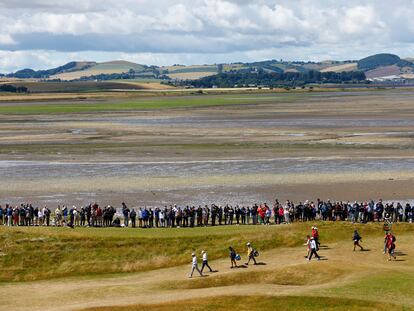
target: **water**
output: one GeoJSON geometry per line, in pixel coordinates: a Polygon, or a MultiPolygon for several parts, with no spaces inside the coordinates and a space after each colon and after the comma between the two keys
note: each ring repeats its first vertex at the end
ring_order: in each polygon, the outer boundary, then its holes
{"type": "Polygon", "coordinates": [[[261,128],[274,128],[278,127],[291,128],[321,128],[366,127],[376,128],[414,126],[414,119],[391,119],[363,118],[359,119],[351,118],[310,118],[269,118],[251,119],[240,117],[235,117],[230,119],[224,118],[192,117],[178,117],[174,118],[116,118],[100,119],[100,121],[110,122],[114,124],[122,124],[142,126],[159,126],[180,127],[203,128],[230,128],[234,127],[261,128]]]}
{"type": "Polygon", "coordinates": [[[355,159],[345,158],[341,159],[335,158],[322,159],[314,158],[278,158],[276,159],[239,160],[184,161],[140,162],[103,162],[99,163],[79,162],[72,163],[68,162],[24,161],[0,161],[0,175],[3,179],[18,180],[32,180],[50,177],[62,178],[67,177],[164,177],[172,176],[179,177],[208,175],[208,176],[232,174],[261,174],[308,173],[325,173],[343,171],[351,172],[390,171],[396,170],[401,171],[414,171],[414,158],[363,158],[355,159]]]}

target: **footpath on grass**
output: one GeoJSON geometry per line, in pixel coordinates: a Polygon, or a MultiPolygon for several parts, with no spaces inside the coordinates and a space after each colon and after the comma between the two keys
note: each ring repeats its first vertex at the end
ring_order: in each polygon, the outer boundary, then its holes
{"type": "MultiPolygon", "coordinates": [[[[414,252],[411,234],[397,235],[397,261],[388,261],[386,255],[382,254],[383,241],[381,237],[368,237],[363,240],[363,245],[368,251],[352,251],[353,244],[351,239],[329,243],[322,242],[320,253],[322,260],[309,262],[305,259],[306,247],[302,246],[287,248],[278,248],[263,252],[258,257],[260,265],[234,269],[230,269],[229,258],[210,261],[212,268],[219,271],[202,278],[196,276],[192,279],[188,279],[192,254],[188,254],[188,264],[169,268],[144,272],[106,276],[80,276],[62,279],[2,284],[0,294],[0,310],[80,310],[93,307],[169,303],[173,303],[188,299],[213,298],[224,296],[253,296],[257,295],[276,296],[310,296],[341,297],[345,294],[371,302],[390,302],[390,296],[392,302],[400,306],[414,307],[412,296],[412,283],[406,280],[414,280],[414,265],[411,257],[414,252]],[[394,280],[385,290],[363,291],[356,284],[363,284],[367,287],[378,285],[383,276],[387,281],[394,280]]],[[[246,258],[245,249],[238,249],[243,263],[246,258]]]]}

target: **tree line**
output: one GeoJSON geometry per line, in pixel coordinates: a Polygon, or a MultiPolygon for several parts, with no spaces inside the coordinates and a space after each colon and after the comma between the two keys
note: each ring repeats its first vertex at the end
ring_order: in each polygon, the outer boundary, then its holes
{"type": "Polygon", "coordinates": [[[220,73],[216,75],[202,78],[198,80],[187,81],[187,83],[199,88],[207,88],[216,87],[227,88],[232,87],[255,86],[273,87],[288,86],[300,86],[315,83],[319,84],[324,83],[333,83],[337,84],[346,83],[360,83],[366,81],[366,77],[363,71],[337,72],[323,72],[312,70],[305,72],[286,72],[282,73],[274,72],[268,72],[260,69],[254,72],[250,71],[243,71],[220,73]]]}
{"type": "Polygon", "coordinates": [[[17,86],[17,87],[12,85],[6,84],[1,84],[0,87],[0,92],[4,92],[19,93],[26,93],[28,92],[28,88],[24,86],[17,86]]]}

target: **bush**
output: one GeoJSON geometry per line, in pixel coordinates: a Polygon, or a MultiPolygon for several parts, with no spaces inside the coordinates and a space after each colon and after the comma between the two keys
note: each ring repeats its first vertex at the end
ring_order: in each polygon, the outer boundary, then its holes
{"type": "Polygon", "coordinates": [[[15,86],[7,84],[3,84],[1,85],[0,86],[0,92],[4,92],[19,93],[27,93],[28,91],[28,89],[26,87],[22,86],[15,87],[15,86]]]}

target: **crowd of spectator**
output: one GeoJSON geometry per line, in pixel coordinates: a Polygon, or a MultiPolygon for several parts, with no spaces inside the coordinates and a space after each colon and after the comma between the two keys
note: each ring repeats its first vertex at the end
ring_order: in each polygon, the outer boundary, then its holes
{"type": "Polygon", "coordinates": [[[22,204],[15,206],[8,204],[0,208],[0,224],[10,226],[54,226],[123,227],[157,228],[170,227],[192,227],[226,225],[288,224],[294,222],[302,222],[318,220],[329,221],[346,221],[362,223],[387,220],[394,222],[413,222],[414,207],[410,203],[374,201],[363,202],[323,201],[318,198],[315,202],[311,201],[295,203],[289,200],[282,204],[277,200],[269,206],[267,203],[255,204],[249,206],[233,205],[218,205],[214,204],[201,206],[186,206],[172,205],[161,207],[129,207],[123,202],[119,208],[111,206],[102,207],[96,203],[80,207],[73,206],[69,207],[62,205],[52,210],[46,206],[42,207],[36,207],[32,204],[22,204]]]}

